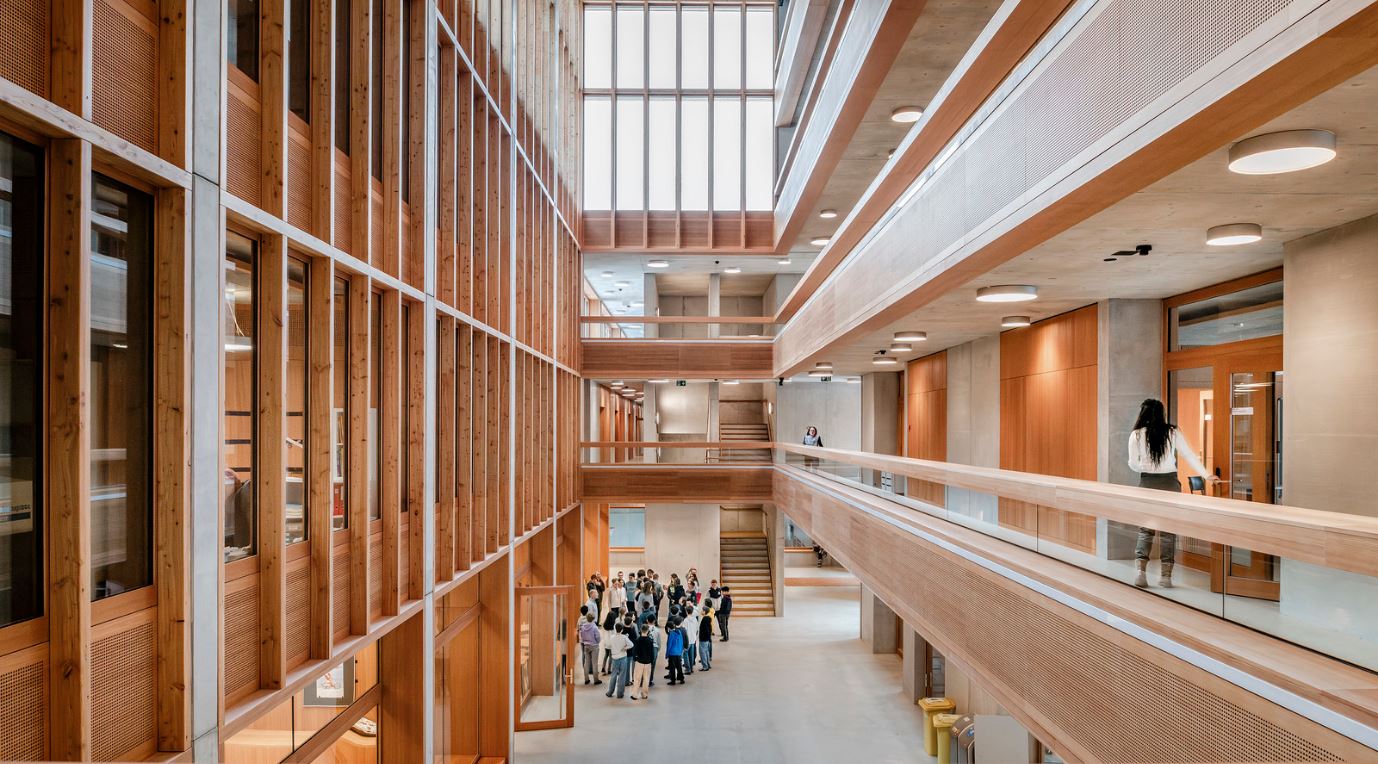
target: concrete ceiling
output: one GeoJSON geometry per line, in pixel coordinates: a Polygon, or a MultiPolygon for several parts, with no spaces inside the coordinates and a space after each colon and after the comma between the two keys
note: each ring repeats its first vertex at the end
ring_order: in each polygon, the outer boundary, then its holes
{"type": "Polygon", "coordinates": [[[642,315],[644,296],[644,275],[648,273],[670,277],[691,274],[702,279],[704,295],[707,291],[707,273],[720,272],[727,266],[742,268],[741,290],[733,284],[734,274],[724,274],[724,295],[735,295],[748,287],[757,289],[752,296],[764,293],[769,278],[777,274],[802,274],[817,256],[816,252],[789,255],[789,264],[783,266],[775,256],[738,256],[714,258],[697,255],[646,255],[615,253],[585,255],[583,262],[585,277],[600,297],[616,308],[628,308],[626,315],[642,315]],[[668,261],[669,267],[661,269],[646,268],[647,261],[656,259],[668,261]]]}
{"type": "Polygon", "coordinates": [[[869,359],[876,349],[887,346],[894,330],[927,330],[930,339],[904,358],[914,358],[1000,331],[1001,316],[1024,313],[1038,320],[1108,298],[1163,298],[1275,267],[1283,262],[1283,243],[1378,212],[1378,69],[1370,70],[1323,94],[1243,137],[1289,129],[1324,128],[1337,133],[1339,154],[1331,163],[1305,171],[1274,176],[1244,176],[1227,170],[1228,146],[1223,146],[1190,165],[876,333],[831,349],[809,361],[832,360],[840,373],[874,371],[869,359]],[[1264,226],[1264,240],[1237,247],[1209,247],[1204,236],[1210,226],[1247,221],[1264,226]],[[1030,303],[998,305],[975,302],[974,293],[979,286],[1008,283],[1032,284],[1039,288],[1040,298],[1030,303]],[[1104,262],[1108,254],[1146,243],[1154,247],[1151,255],[1104,262]]]}
{"type": "Polygon", "coordinates": [[[828,180],[818,201],[807,213],[808,219],[795,240],[789,243],[789,251],[818,249],[807,243],[814,237],[831,235],[886,163],[892,150],[900,144],[913,125],[894,122],[889,116],[899,106],[927,106],[1002,3],[997,0],[928,0],[890,71],[881,84],[836,169],[828,180]],[[834,208],[839,213],[837,218],[826,220],[818,218],[818,211],[834,208]]]}

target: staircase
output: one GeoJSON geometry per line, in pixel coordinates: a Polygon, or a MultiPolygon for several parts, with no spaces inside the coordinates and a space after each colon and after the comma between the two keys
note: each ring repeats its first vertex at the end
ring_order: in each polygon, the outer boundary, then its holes
{"type": "Polygon", "coordinates": [[[723,585],[730,587],[733,600],[732,616],[775,616],[774,591],[766,538],[760,534],[734,534],[720,538],[721,578],[723,585]]]}
{"type": "MultiPolygon", "coordinates": [[[[725,443],[736,441],[750,441],[763,442],[769,440],[768,426],[764,423],[742,423],[732,424],[724,423],[719,425],[719,440],[725,443]]],[[[725,447],[718,452],[718,461],[723,463],[744,462],[767,462],[771,460],[770,450],[761,448],[741,449],[725,447]]]]}

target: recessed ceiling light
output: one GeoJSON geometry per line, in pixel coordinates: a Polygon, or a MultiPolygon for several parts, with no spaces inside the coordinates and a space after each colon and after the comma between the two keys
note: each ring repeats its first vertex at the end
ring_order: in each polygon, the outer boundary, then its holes
{"type": "Polygon", "coordinates": [[[624,288],[630,286],[630,281],[618,281],[613,285],[624,288]]]}
{"type": "Polygon", "coordinates": [[[926,341],[927,337],[925,332],[921,331],[906,330],[894,333],[893,338],[893,342],[913,342],[926,341]]]}
{"type": "Polygon", "coordinates": [[[1033,300],[1037,298],[1037,288],[1030,285],[994,285],[978,289],[976,300],[983,302],[1020,302],[1033,300]]]}
{"type": "Polygon", "coordinates": [[[670,381],[667,379],[653,379],[648,381],[649,383],[656,384],[665,384],[670,381]]]}
{"type": "Polygon", "coordinates": [[[742,268],[733,266],[725,268],[723,272],[727,274],[737,274],[742,272],[742,268]]]}
{"type": "Polygon", "coordinates": [[[1206,244],[1214,246],[1233,246],[1256,242],[1262,239],[1262,229],[1260,225],[1252,223],[1237,223],[1211,227],[1206,233],[1206,244]]]}
{"type": "Polygon", "coordinates": [[[809,372],[808,376],[817,378],[821,378],[828,377],[832,376],[832,372],[828,370],[820,370],[816,369],[809,372]]]}
{"type": "Polygon", "coordinates": [[[814,365],[816,370],[826,370],[831,371],[835,366],[830,362],[822,361],[824,362],[818,362],[814,365]]]}
{"type": "Polygon", "coordinates": [[[838,217],[838,212],[834,209],[824,209],[819,212],[819,217],[823,219],[832,219],[838,217]]]}
{"type": "Polygon", "coordinates": [[[625,386],[622,381],[614,381],[610,383],[610,387],[614,389],[619,389],[625,386]]]}
{"type": "Polygon", "coordinates": [[[921,117],[923,113],[922,108],[915,106],[902,106],[893,110],[891,114],[892,121],[899,123],[912,123],[918,121],[921,117]]]}
{"type": "Polygon", "coordinates": [[[810,240],[811,245],[820,247],[825,246],[829,243],[830,239],[827,237],[815,237],[810,240]]]}
{"type": "Polygon", "coordinates": [[[913,352],[913,346],[906,343],[892,343],[889,348],[890,352],[903,353],[913,352]]]}
{"type": "Polygon", "coordinates": [[[720,384],[727,385],[735,385],[739,384],[739,380],[722,380],[720,384]]]}
{"type": "Polygon", "coordinates": [[[1228,168],[1235,173],[1251,175],[1277,174],[1308,169],[1328,162],[1336,156],[1336,135],[1326,130],[1308,129],[1287,131],[1265,134],[1245,139],[1233,144],[1229,151],[1228,168]]]}
{"type": "Polygon", "coordinates": [[[600,275],[604,278],[611,278],[615,275],[613,271],[603,271],[600,275]]]}
{"type": "Polygon", "coordinates": [[[848,384],[859,384],[862,380],[858,377],[849,377],[844,381],[848,384]]]}
{"type": "Polygon", "coordinates": [[[1029,316],[1006,316],[1001,319],[1001,326],[1007,328],[1013,328],[1026,327],[1031,325],[1031,321],[1029,316]]]}
{"type": "Polygon", "coordinates": [[[788,258],[782,258],[777,260],[777,264],[782,265],[787,265],[791,264],[791,260],[788,258]]]}
{"type": "Polygon", "coordinates": [[[669,267],[669,261],[661,259],[657,259],[655,260],[651,260],[646,263],[647,267],[661,269],[669,267]]]}
{"type": "Polygon", "coordinates": [[[884,365],[894,365],[898,364],[898,360],[894,358],[883,355],[876,355],[872,360],[873,365],[883,366],[884,365]]]}

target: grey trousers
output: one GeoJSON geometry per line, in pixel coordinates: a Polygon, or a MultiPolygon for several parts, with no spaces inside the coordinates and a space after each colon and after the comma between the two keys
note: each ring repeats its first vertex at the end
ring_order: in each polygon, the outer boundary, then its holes
{"type": "Polygon", "coordinates": [[[598,678],[598,658],[599,644],[582,644],[581,642],[584,675],[586,679],[591,680],[598,678]]]}
{"type": "MultiPolygon", "coordinates": [[[[1155,533],[1160,537],[1160,559],[1162,563],[1170,564],[1174,562],[1178,535],[1164,531],[1156,531],[1150,528],[1139,527],[1135,550],[1136,560],[1149,560],[1155,533]]],[[[1170,473],[1140,473],[1139,487],[1165,491],[1180,492],[1181,488],[1176,472],[1170,473]]]]}

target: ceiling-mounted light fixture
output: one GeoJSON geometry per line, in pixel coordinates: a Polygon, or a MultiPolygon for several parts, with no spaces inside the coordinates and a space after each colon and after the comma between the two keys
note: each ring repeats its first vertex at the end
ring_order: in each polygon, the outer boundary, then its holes
{"type": "Polygon", "coordinates": [[[879,350],[873,358],[872,361],[873,365],[883,366],[894,365],[898,364],[898,360],[886,355],[887,350],[879,350]]]}
{"type": "Polygon", "coordinates": [[[825,246],[829,243],[830,239],[827,237],[815,237],[810,240],[810,245],[820,247],[825,246]]]}
{"type": "Polygon", "coordinates": [[[899,343],[926,341],[927,337],[926,332],[910,330],[905,330],[894,333],[893,337],[893,341],[899,343]]]}
{"type": "Polygon", "coordinates": [[[647,261],[647,267],[661,269],[670,267],[668,260],[658,259],[647,261]]]}
{"type": "Polygon", "coordinates": [[[1016,328],[1031,326],[1031,320],[1029,316],[1006,316],[1001,319],[1001,326],[1007,328],[1016,328]]]}
{"type": "Polygon", "coordinates": [[[844,381],[848,384],[859,384],[861,381],[860,377],[849,377],[844,381]]]}
{"type": "Polygon", "coordinates": [[[720,384],[727,385],[735,385],[739,384],[739,380],[722,380],[720,384]]]}
{"type": "Polygon", "coordinates": [[[834,209],[824,209],[819,212],[819,217],[823,219],[833,219],[838,216],[838,212],[834,209]]]}
{"type": "Polygon", "coordinates": [[[729,267],[725,267],[723,272],[727,274],[738,274],[742,272],[742,270],[740,267],[733,266],[729,267]]]}
{"type": "Polygon", "coordinates": [[[652,384],[665,384],[670,381],[667,379],[652,379],[647,381],[652,384]]]}
{"type": "Polygon", "coordinates": [[[1214,246],[1233,246],[1256,242],[1262,239],[1262,229],[1259,224],[1251,223],[1236,223],[1211,227],[1206,233],[1206,244],[1214,246]]]}
{"type": "Polygon", "coordinates": [[[913,345],[906,343],[892,343],[889,348],[889,352],[900,353],[908,353],[913,351],[913,345]]]}
{"type": "Polygon", "coordinates": [[[613,285],[617,287],[625,288],[630,286],[630,281],[618,281],[613,285]]]}
{"type": "Polygon", "coordinates": [[[776,261],[778,265],[787,265],[791,264],[791,258],[781,258],[776,261]]]}
{"type": "Polygon", "coordinates": [[[1330,161],[1336,156],[1336,135],[1331,131],[1315,129],[1303,129],[1264,134],[1242,140],[1232,145],[1229,151],[1228,167],[1232,172],[1249,175],[1263,175],[1285,173],[1312,168],[1330,161]]]}
{"type": "Polygon", "coordinates": [[[891,118],[894,122],[907,124],[918,121],[922,116],[923,112],[921,108],[917,106],[899,106],[891,112],[891,118]]]}
{"type": "Polygon", "coordinates": [[[624,382],[620,381],[612,381],[609,386],[614,389],[619,389],[624,387],[624,382]]]}
{"type": "Polygon", "coordinates": [[[824,361],[815,363],[815,370],[826,370],[830,371],[833,370],[834,366],[831,362],[824,361]]]}
{"type": "Polygon", "coordinates": [[[976,300],[982,302],[1020,302],[1033,300],[1037,298],[1037,288],[1030,285],[994,285],[978,289],[976,300]]]}
{"type": "Polygon", "coordinates": [[[613,271],[603,271],[600,275],[604,278],[611,278],[615,275],[613,271]]]}
{"type": "Polygon", "coordinates": [[[810,377],[828,377],[832,376],[833,366],[832,362],[817,362],[815,368],[808,373],[810,377]]]}

